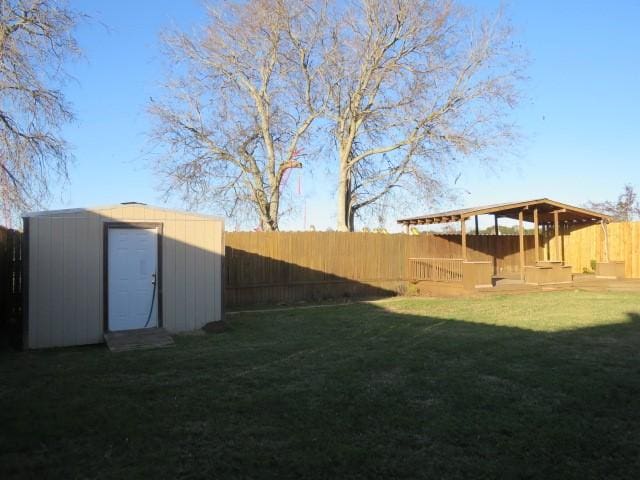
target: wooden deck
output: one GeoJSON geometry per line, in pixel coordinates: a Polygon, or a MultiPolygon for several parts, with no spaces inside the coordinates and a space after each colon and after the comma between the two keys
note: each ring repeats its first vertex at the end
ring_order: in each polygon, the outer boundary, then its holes
{"type": "Polygon", "coordinates": [[[104,334],[105,341],[110,351],[114,352],[167,347],[175,345],[173,339],[169,333],[164,328],[147,328],[145,329],[138,329],[114,332],[109,332],[104,334]]]}
{"type": "Polygon", "coordinates": [[[598,278],[593,275],[579,274],[575,274],[571,282],[542,285],[532,285],[523,283],[522,281],[510,278],[502,278],[497,280],[494,287],[489,289],[478,289],[478,293],[487,294],[522,293],[541,291],[578,290],[600,292],[614,291],[621,292],[635,292],[640,293],[640,279],[608,279],[598,278]]]}
{"type": "Polygon", "coordinates": [[[579,274],[573,276],[573,286],[584,290],[603,291],[617,291],[640,292],[640,279],[632,279],[628,278],[622,279],[611,279],[597,278],[592,275],[585,275],[579,274]]]}
{"type": "Polygon", "coordinates": [[[578,290],[598,292],[635,292],[640,293],[640,279],[611,279],[597,278],[593,275],[575,274],[571,282],[542,285],[535,285],[527,284],[520,280],[518,275],[494,278],[494,286],[486,288],[477,288],[471,292],[462,288],[462,284],[446,284],[438,282],[417,282],[416,286],[420,295],[449,297],[456,296],[503,294],[511,294],[569,290],[578,290]]]}

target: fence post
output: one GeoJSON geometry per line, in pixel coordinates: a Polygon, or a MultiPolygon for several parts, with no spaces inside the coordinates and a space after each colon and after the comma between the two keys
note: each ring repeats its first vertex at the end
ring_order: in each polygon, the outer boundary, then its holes
{"type": "Polygon", "coordinates": [[[22,233],[18,231],[0,227],[0,329],[3,337],[7,339],[9,344],[17,348],[22,347],[22,267],[22,233]]]}

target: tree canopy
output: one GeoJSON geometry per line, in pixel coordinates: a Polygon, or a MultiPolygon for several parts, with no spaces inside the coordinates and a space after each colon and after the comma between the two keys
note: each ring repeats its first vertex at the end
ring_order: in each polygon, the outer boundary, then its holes
{"type": "Polygon", "coordinates": [[[80,53],[72,33],[79,17],[63,0],[0,0],[0,208],[4,216],[10,218],[29,208],[40,206],[50,193],[50,180],[66,179],[69,159],[69,147],[60,132],[62,126],[73,119],[73,114],[61,90],[65,80],[64,61],[80,53]]]}
{"type": "Polygon", "coordinates": [[[515,132],[507,117],[520,96],[516,86],[521,77],[522,55],[513,40],[510,26],[500,11],[490,17],[481,17],[454,0],[350,0],[346,2],[313,0],[261,0],[253,2],[230,2],[210,8],[207,26],[197,33],[176,32],[164,37],[171,70],[165,83],[165,97],[151,103],[150,110],[155,120],[154,141],[164,147],[156,166],[169,191],[177,191],[188,204],[218,204],[228,216],[244,213],[258,220],[264,230],[277,230],[285,208],[287,172],[303,167],[302,162],[319,162],[332,172],[336,197],[336,221],[338,230],[353,230],[355,218],[409,198],[423,200],[446,194],[452,164],[464,158],[486,159],[513,142],[515,132]]]}
{"type": "Polygon", "coordinates": [[[630,184],[626,184],[623,188],[622,192],[615,201],[607,201],[597,202],[591,201],[586,204],[587,208],[609,215],[620,221],[630,221],[640,219],[640,202],[638,199],[638,195],[634,187],[630,184]]]}

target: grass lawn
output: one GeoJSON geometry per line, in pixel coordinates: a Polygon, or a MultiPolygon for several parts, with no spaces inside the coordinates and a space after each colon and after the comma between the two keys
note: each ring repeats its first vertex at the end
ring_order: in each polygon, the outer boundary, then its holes
{"type": "Polygon", "coordinates": [[[343,306],[229,315],[230,330],[222,334],[178,337],[176,348],[112,355],[102,346],[0,355],[0,477],[67,478],[524,478],[640,478],[640,295],[617,293],[561,292],[475,299],[400,299],[343,306]]]}

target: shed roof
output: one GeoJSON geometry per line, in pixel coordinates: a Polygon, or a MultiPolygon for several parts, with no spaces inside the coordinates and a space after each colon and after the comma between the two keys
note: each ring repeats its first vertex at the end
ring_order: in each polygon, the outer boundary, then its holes
{"type": "Polygon", "coordinates": [[[66,214],[76,214],[82,212],[99,212],[116,208],[132,209],[136,208],[143,207],[155,210],[180,213],[191,216],[209,220],[224,221],[221,217],[205,214],[177,209],[172,209],[165,207],[156,206],[138,202],[123,202],[119,204],[115,204],[77,208],[28,212],[23,215],[23,218],[46,216],[63,216],[66,214]]]}
{"type": "Polygon", "coordinates": [[[563,223],[572,223],[581,224],[594,223],[602,221],[611,221],[612,217],[595,211],[566,204],[545,198],[524,201],[504,203],[447,211],[400,219],[396,222],[403,225],[437,224],[458,221],[477,215],[488,214],[493,214],[499,217],[518,219],[520,211],[524,213],[524,220],[533,221],[533,213],[537,208],[540,224],[548,224],[553,223],[553,212],[558,212],[559,220],[563,223]]]}

